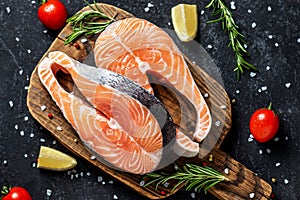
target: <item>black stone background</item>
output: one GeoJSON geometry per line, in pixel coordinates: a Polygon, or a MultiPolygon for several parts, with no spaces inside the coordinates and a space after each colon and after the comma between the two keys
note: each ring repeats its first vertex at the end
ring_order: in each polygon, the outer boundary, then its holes
{"type": "MultiPolygon", "coordinates": [[[[210,54],[221,71],[226,90],[231,98],[237,101],[232,107],[233,119],[232,130],[221,148],[234,158],[245,165],[272,185],[277,199],[288,200],[296,200],[300,199],[299,185],[300,144],[299,117],[299,79],[300,71],[299,60],[300,54],[299,41],[300,35],[299,24],[300,4],[299,0],[251,1],[243,0],[235,1],[235,8],[232,12],[241,31],[245,36],[251,56],[248,61],[258,67],[259,71],[255,77],[250,77],[248,71],[243,75],[240,81],[236,80],[234,55],[231,49],[227,47],[228,41],[227,35],[221,30],[220,24],[205,24],[211,17],[210,10],[204,8],[209,1],[191,0],[184,2],[198,4],[199,18],[199,30],[196,39],[210,54]],[[277,136],[281,140],[262,144],[255,142],[248,142],[249,134],[248,124],[250,116],[257,108],[267,106],[271,100],[279,115],[281,120],[281,128],[277,136]],[[267,86],[267,91],[257,92],[262,86],[267,86]],[[277,179],[276,183],[270,182],[273,177],[277,179]],[[256,22],[256,28],[251,27],[252,22],[256,22]],[[285,83],[292,83],[288,89],[285,83]],[[284,179],[288,180],[289,184],[284,184],[284,179]],[[267,11],[268,5],[273,10],[267,11]],[[271,70],[265,70],[268,65],[271,70]],[[259,155],[259,149],[264,153],[259,155]],[[275,166],[279,161],[281,166],[275,166]],[[277,48],[274,43],[279,43],[277,48]],[[267,154],[267,149],[272,151],[267,154]],[[207,47],[212,44],[212,48],[207,47]],[[269,35],[273,36],[270,40],[269,35]],[[200,14],[203,9],[204,13],[200,14]]],[[[86,162],[78,158],[78,165],[72,173],[40,170],[33,167],[37,157],[40,145],[53,147],[71,155],[62,145],[55,143],[54,138],[47,132],[30,116],[26,104],[27,89],[31,73],[37,63],[48,48],[58,33],[51,31],[44,33],[45,28],[38,20],[37,15],[38,1],[35,5],[29,0],[8,0],[0,2],[0,111],[0,183],[9,183],[26,187],[35,199],[75,200],[90,199],[113,199],[115,194],[120,199],[145,199],[115,180],[111,185],[111,178],[86,162]],[[9,101],[14,103],[13,107],[9,107],[9,101]],[[7,13],[6,7],[10,8],[11,12],[7,13]],[[98,178],[104,178],[98,183],[98,178]],[[28,115],[28,121],[24,120],[28,115]],[[31,132],[34,136],[30,137],[31,132]]],[[[115,1],[104,0],[103,2],[117,6],[126,10],[141,18],[145,18],[163,28],[173,28],[167,22],[171,22],[170,11],[171,7],[183,2],[178,0],[168,1],[151,0],[115,1]],[[150,1],[154,6],[147,13],[144,9],[150,1]]],[[[82,1],[62,0],[71,16],[86,4],[82,1]]],[[[186,192],[182,190],[168,199],[192,199],[191,192],[186,192]]],[[[196,199],[217,199],[209,194],[196,194],[196,199]]],[[[230,8],[230,1],[225,0],[227,4],[230,8]]]]}

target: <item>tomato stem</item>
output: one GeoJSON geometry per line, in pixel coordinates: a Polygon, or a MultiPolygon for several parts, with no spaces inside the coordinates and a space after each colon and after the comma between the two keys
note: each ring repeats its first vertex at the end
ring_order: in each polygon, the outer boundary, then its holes
{"type": "Polygon", "coordinates": [[[42,0],[42,4],[46,3],[48,1],[46,0],[42,0]]]}
{"type": "Polygon", "coordinates": [[[272,104],[272,102],[270,102],[269,106],[267,107],[270,111],[271,110],[272,104]]]}
{"type": "MultiPolygon", "coordinates": [[[[11,189],[11,187],[3,186],[2,185],[1,194],[3,196],[4,196],[8,194],[10,189],[11,189]]],[[[0,199],[1,199],[1,198],[0,197],[0,199]]]]}

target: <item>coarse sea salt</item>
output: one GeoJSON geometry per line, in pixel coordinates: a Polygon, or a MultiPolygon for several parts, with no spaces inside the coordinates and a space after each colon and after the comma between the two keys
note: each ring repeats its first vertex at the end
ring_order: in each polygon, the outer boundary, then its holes
{"type": "Polygon", "coordinates": [[[6,7],[6,11],[8,14],[12,12],[11,11],[10,7],[6,7]]]}
{"type": "Polygon", "coordinates": [[[289,182],[289,180],[288,179],[284,179],[284,184],[288,184],[289,182]]]}
{"type": "Polygon", "coordinates": [[[252,28],[255,28],[257,26],[256,22],[253,22],[251,25],[252,28]]]}
{"type": "Polygon", "coordinates": [[[279,45],[277,42],[273,45],[276,47],[280,46],[279,45]]]}
{"type": "Polygon", "coordinates": [[[298,38],[297,41],[297,43],[300,43],[300,38],[298,38]]]}
{"type": "Polygon", "coordinates": [[[270,66],[266,66],[266,70],[269,71],[271,69],[270,66]]]}
{"type": "Polygon", "coordinates": [[[9,106],[12,108],[14,105],[13,101],[9,101],[9,106]]]}
{"type": "Polygon", "coordinates": [[[47,105],[42,105],[41,108],[42,111],[45,111],[47,107],[45,106],[47,105]]]}
{"type": "Polygon", "coordinates": [[[278,167],[282,164],[278,162],[274,165],[277,167],[278,167]]]}
{"type": "Polygon", "coordinates": [[[229,170],[230,169],[226,168],[224,169],[224,173],[228,175],[229,174],[229,170]]]}
{"type": "Polygon", "coordinates": [[[273,35],[270,34],[269,36],[268,34],[268,38],[271,39],[273,38],[273,35]]]}
{"type": "Polygon", "coordinates": [[[62,127],[58,126],[57,126],[56,130],[58,131],[62,131],[62,127]]]}
{"type": "Polygon", "coordinates": [[[208,46],[207,44],[207,48],[211,49],[212,47],[213,46],[209,44],[208,46]]]}
{"type": "Polygon", "coordinates": [[[269,12],[273,10],[272,9],[271,6],[268,6],[267,8],[267,12],[268,10],[269,12]]]}
{"type": "Polygon", "coordinates": [[[251,199],[255,197],[255,193],[250,193],[249,196],[251,199]]]}
{"type": "Polygon", "coordinates": [[[36,4],[36,1],[31,1],[31,4],[36,4]]]}
{"type": "Polygon", "coordinates": [[[254,72],[250,72],[250,77],[255,77],[256,75],[256,73],[254,72]]]}
{"type": "Polygon", "coordinates": [[[267,90],[267,86],[262,86],[261,89],[262,91],[266,91],[267,90]]]}
{"type": "Polygon", "coordinates": [[[202,15],[206,12],[203,10],[201,10],[200,13],[202,15]]]}
{"type": "Polygon", "coordinates": [[[118,198],[118,196],[117,195],[113,195],[113,199],[117,200],[118,198]]]}
{"type": "Polygon", "coordinates": [[[25,122],[29,120],[29,117],[27,116],[25,116],[24,119],[25,122]]]}
{"type": "Polygon", "coordinates": [[[252,10],[250,9],[247,10],[248,13],[252,13],[252,10]]]}
{"type": "Polygon", "coordinates": [[[31,50],[29,48],[27,51],[28,54],[31,54],[31,50]]]}
{"type": "Polygon", "coordinates": [[[154,7],[154,5],[153,4],[149,2],[147,5],[147,7],[152,8],[150,7],[154,7]]]}
{"type": "Polygon", "coordinates": [[[52,195],[52,190],[51,189],[47,189],[46,192],[47,196],[51,197],[50,196],[52,195]]]}
{"type": "Polygon", "coordinates": [[[86,43],[88,40],[85,38],[83,38],[79,41],[81,41],[81,43],[86,43]]]}
{"type": "Polygon", "coordinates": [[[149,12],[150,8],[149,7],[145,7],[144,10],[145,12],[149,12]]]}
{"type": "Polygon", "coordinates": [[[22,136],[22,138],[25,134],[25,132],[24,131],[20,131],[20,136],[22,136]]]}
{"type": "Polygon", "coordinates": [[[17,130],[19,129],[19,128],[18,124],[17,124],[13,127],[17,130]]]}
{"type": "Polygon", "coordinates": [[[196,199],[196,194],[194,192],[190,194],[192,196],[190,197],[194,199],[195,197],[196,199]]]}
{"type": "Polygon", "coordinates": [[[292,83],[286,83],[285,86],[286,88],[290,88],[291,84],[292,83]]]}

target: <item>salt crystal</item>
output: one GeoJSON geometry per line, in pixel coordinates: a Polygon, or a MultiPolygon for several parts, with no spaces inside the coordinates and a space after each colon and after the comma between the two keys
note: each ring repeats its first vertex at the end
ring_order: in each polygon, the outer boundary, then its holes
{"type": "Polygon", "coordinates": [[[170,26],[171,26],[171,22],[166,23],[170,26]]]}
{"type": "Polygon", "coordinates": [[[52,194],[52,190],[51,189],[47,189],[46,193],[48,194],[46,195],[50,197],[52,194]]]}
{"type": "Polygon", "coordinates": [[[220,121],[216,121],[215,124],[217,127],[220,126],[221,122],[220,121]]]}
{"type": "Polygon", "coordinates": [[[220,108],[222,109],[226,109],[226,105],[221,105],[220,108]]]}
{"type": "Polygon", "coordinates": [[[250,138],[254,138],[254,137],[251,133],[249,136],[250,138]]]}
{"type": "Polygon", "coordinates": [[[24,154],[24,157],[27,158],[28,156],[28,154],[24,154]]]}
{"type": "Polygon", "coordinates": [[[80,176],[83,177],[84,175],[84,173],[82,172],[80,172],[80,176]]]}
{"type": "Polygon", "coordinates": [[[26,86],[24,88],[25,90],[29,90],[27,89],[30,87],[26,86]]]}
{"type": "Polygon", "coordinates": [[[266,70],[269,71],[270,70],[270,66],[266,66],[266,70]]]}
{"type": "Polygon", "coordinates": [[[261,89],[258,89],[258,92],[261,93],[261,89]]]}
{"type": "Polygon", "coordinates": [[[28,54],[31,54],[31,50],[29,48],[27,51],[28,54]]]}
{"type": "Polygon", "coordinates": [[[259,150],[259,151],[260,156],[263,152],[262,150],[259,150]]]}
{"type": "Polygon", "coordinates": [[[154,5],[153,4],[149,2],[147,5],[147,7],[152,8],[150,7],[154,7],[154,5]]]}
{"type": "Polygon", "coordinates": [[[72,172],[69,170],[67,172],[68,177],[69,176],[70,176],[72,172]]]}
{"type": "Polygon", "coordinates": [[[19,70],[19,75],[22,75],[23,74],[23,70],[21,70],[23,69],[19,70]]]}
{"type": "Polygon", "coordinates": [[[298,38],[297,41],[297,43],[300,43],[300,38],[298,38]]]}
{"type": "Polygon", "coordinates": [[[70,176],[71,181],[72,179],[73,181],[74,176],[72,173],[70,176]]]}
{"type": "Polygon", "coordinates": [[[200,13],[202,15],[206,12],[203,10],[201,10],[200,13]]]}
{"type": "Polygon", "coordinates": [[[288,179],[284,179],[284,183],[287,184],[289,183],[288,179]]]}
{"type": "Polygon", "coordinates": [[[95,160],[96,158],[97,157],[93,155],[89,158],[92,160],[95,160]]]}
{"type": "Polygon", "coordinates": [[[247,11],[248,13],[252,13],[252,12],[249,8],[247,11]]]}
{"type": "Polygon", "coordinates": [[[207,44],[207,48],[211,49],[212,47],[213,46],[209,44],[208,46],[207,44]]]}
{"type": "Polygon", "coordinates": [[[45,29],[46,30],[43,30],[44,35],[45,34],[49,32],[45,29]]]}
{"type": "Polygon", "coordinates": [[[204,96],[205,97],[207,98],[209,95],[208,93],[205,93],[204,96]]]}
{"type": "Polygon", "coordinates": [[[11,11],[10,7],[6,7],[6,12],[9,14],[11,11]]]}
{"type": "Polygon", "coordinates": [[[178,165],[174,165],[174,169],[177,170],[179,169],[178,165]]]}
{"type": "Polygon", "coordinates": [[[236,9],[235,2],[231,1],[230,3],[230,7],[233,11],[234,10],[236,9]]]}
{"type": "Polygon", "coordinates": [[[285,138],[285,140],[288,140],[289,139],[287,135],[285,138]]]}
{"type": "Polygon", "coordinates": [[[194,192],[190,194],[192,196],[190,197],[194,199],[195,197],[196,199],[196,194],[194,192]]]}
{"type": "Polygon", "coordinates": [[[250,77],[255,77],[256,75],[256,73],[254,72],[250,72],[250,77]]]}
{"type": "Polygon", "coordinates": [[[268,6],[267,8],[267,12],[268,10],[269,12],[273,10],[272,9],[271,6],[268,6]]]}
{"type": "Polygon", "coordinates": [[[57,143],[56,140],[52,140],[54,141],[51,143],[55,145],[57,143]]]}
{"type": "Polygon", "coordinates": [[[270,149],[266,149],[267,153],[271,153],[271,150],[270,149]]]}
{"type": "Polygon", "coordinates": [[[35,168],[36,167],[36,163],[34,163],[36,162],[32,163],[32,167],[35,168]]]}
{"type": "Polygon", "coordinates": [[[105,185],[107,183],[104,181],[102,181],[102,185],[105,185]]]}
{"type": "Polygon", "coordinates": [[[143,180],[142,181],[141,180],[139,184],[142,188],[145,184],[145,181],[143,180]]]}
{"type": "Polygon", "coordinates": [[[267,90],[267,86],[262,86],[261,89],[262,91],[266,91],[267,90]]]}
{"type": "Polygon", "coordinates": [[[252,142],[253,140],[254,139],[249,137],[248,140],[248,142],[252,142]]]}
{"type": "Polygon", "coordinates": [[[286,88],[290,88],[291,84],[292,83],[286,83],[285,86],[286,88]]]}
{"type": "Polygon", "coordinates": [[[236,90],[236,93],[239,94],[241,92],[238,90],[236,90]]]}
{"type": "Polygon", "coordinates": [[[254,22],[251,24],[252,29],[253,28],[255,28],[257,24],[254,22]]]}
{"type": "Polygon", "coordinates": [[[275,164],[276,167],[278,167],[282,164],[278,162],[278,163],[275,164]]]}
{"type": "Polygon", "coordinates": [[[25,135],[25,132],[24,131],[20,131],[20,135],[23,136],[25,135]]]}
{"type": "Polygon", "coordinates": [[[7,160],[3,160],[3,165],[5,165],[9,162],[7,160]]]}
{"type": "Polygon", "coordinates": [[[34,136],[34,134],[32,132],[30,135],[30,138],[33,138],[34,136]]]}
{"type": "Polygon", "coordinates": [[[277,42],[273,45],[276,47],[280,46],[279,45],[277,42]]]}
{"type": "Polygon", "coordinates": [[[252,200],[253,197],[254,199],[255,193],[250,193],[249,196],[252,200]]]}
{"type": "Polygon", "coordinates": [[[117,195],[113,195],[113,199],[117,200],[118,198],[118,196],[117,195]]]}
{"type": "Polygon", "coordinates": [[[31,4],[36,4],[36,1],[31,1],[31,4]]]}
{"type": "Polygon", "coordinates": [[[149,7],[145,7],[144,10],[146,12],[147,12],[151,9],[149,7]]]}
{"type": "Polygon", "coordinates": [[[57,129],[56,127],[57,131],[62,131],[62,127],[58,126],[57,125],[57,129]]]}
{"type": "Polygon", "coordinates": [[[86,175],[89,176],[92,174],[89,172],[87,172],[86,175]]]}
{"type": "Polygon", "coordinates": [[[268,38],[271,39],[273,38],[273,35],[269,35],[268,38]]]}
{"type": "Polygon", "coordinates": [[[86,43],[88,40],[85,38],[83,38],[79,41],[81,41],[81,43],[86,43]]]}
{"type": "Polygon", "coordinates": [[[14,105],[13,101],[9,101],[9,106],[12,108],[14,105]]]}
{"type": "Polygon", "coordinates": [[[164,186],[164,187],[168,188],[170,184],[171,183],[167,182],[163,184],[164,186]]]}
{"type": "Polygon", "coordinates": [[[24,121],[28,121],[29,119],[28,115],[27,117],[26,115],[24,118],[24,121]]]}
{"type": "Polygon", "coordinates": [[[79,176],[79,174],[75,174],[75,178],[78,178],[79,176]]]}
{"type": "Polygon", "coordinates": [[[44,142],[43,143],[46,141],[43,137],[42,139],[41,137],[40,142],[44,142]]]}
{"type": "Polygon", "coordinates": [[[20,40],[17,36],[15,39],[18,43],[20,40]]]}
{"type": "Polygon", "coordinates": [[[279,140],[279,137],[275,137],[274,140],[276,142],[280,141],[279,140]]]}
{"type": "Polygon", "coordinates": [[[45,111],[47,107],[44,105],[42,105],[41,108],[42,111],[45,111]]]}
{"type": "Polygon", "coordinates": [[[229,174],[229,170],[230,169],[226,168],[224,169],[224,173],[228,175],[229,174]]]}
{"type": "Polygon", "coordinates": [[[112,180],[111,180],[107,183],[112,184],[115,182],[112,180]]]}
{"type": "Polygon", "coordinates": [[[16,131],[17,129],[18,131],[18,127],[19,128],[17,124],[15,126],[16,131]]]}

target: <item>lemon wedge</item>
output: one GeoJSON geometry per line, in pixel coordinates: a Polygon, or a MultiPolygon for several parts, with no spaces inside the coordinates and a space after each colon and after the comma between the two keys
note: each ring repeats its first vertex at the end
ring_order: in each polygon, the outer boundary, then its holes
{"type": "Polygon", "coordinates": [[[39,155],[38,157],[37,168],[39,168],[57,171],[62,171],[74,168],[77,164],[77,160],[72,157],[55,149],[49,147],[43,146],[41,146],[40,149],[39,155]]]}
{"type": "Polygon", "coordinates": [[[181,41],[186,42],[190,41],[194,39],[197,33],[198,26],[197,7],[196,5],[192,4],[179,4],[171,8],[171,16],[173,25],[175,32],[181,41]]]}

